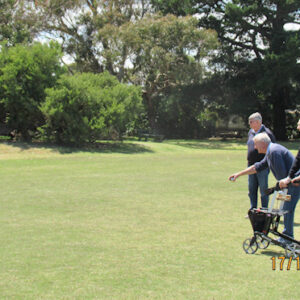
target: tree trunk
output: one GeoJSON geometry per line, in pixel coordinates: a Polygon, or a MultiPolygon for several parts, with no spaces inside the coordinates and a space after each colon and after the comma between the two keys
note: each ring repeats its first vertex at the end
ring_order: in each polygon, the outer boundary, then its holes
{"type": "Polygon", "coordinates": [[[277,12],[276,17],[273,21],[273,31],[274,33],[272,38],[269,52],[276,55],[277,59],[274,59],[272,67],[273,72],[278,74],[273,79],[273,85],[272,89],[271,100],[273,104],[273,128],[276,139],[282,141],[287,140],[286,123],[286,117],[285,110],[287,107],[288,99],[289,95],[288,80],[287,76],[285,76],[280,67],[277,61],[281,56],[284,50],[285,40],[285,36],[283,27],[285,22],[284,17],[285,13],[286,5],[285,3],[279,1],[277,7],[277,12]]]}
{"type": "Polygon", "coordinates": [[[152,99],[148,92],[144,92],[143,95],[145,103],[146,103],[147,113],[148,118],[150,127],[152,130],[156,130],[157,128],[156,123],[155,119],[156,121],[155,111],[152,99]]]}
{"type": "Polygon", "coordinates": [[[287,140],[286,123],[286,116],[285,112],[287,99],[288,95],[288,88],[283,87],[279,89],[274,89],[272,93],[273,111],[273,128],[274,134],[277,140],[281,140],[282,141],[287,140]]]}

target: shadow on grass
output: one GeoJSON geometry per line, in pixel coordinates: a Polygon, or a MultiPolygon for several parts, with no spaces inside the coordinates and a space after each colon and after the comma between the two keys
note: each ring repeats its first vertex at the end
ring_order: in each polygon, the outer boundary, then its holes
{"type": "Polygon", "coordinates": [[[110,141],[98,142],[86,145],[81,147],[71,146],[60,146],[46,143],[42,142],[34,142],[30,143],[9,141],[0,141],[0,143],[4,143],[11,146],[18,148],[22,151],[28,150],[31,148],[37,148],[50,150],[54,152],[58,152],[61,154],[68,154],[81,152],[98,153],[118,153],[127,154],[148,153],[153,153],[153,150],[142,145],[128,142],[120,142],[110,141]]]}
{"type": "MultiPolygon", "coordinates": [[[[18,142],[7,140],[0,140],[0,144],[3,143],[19,148],[22,150],[27,150],[33,147],[50,149],[54,152],[58,152],[62,154],[66,154],[80,152],[105,153],[122,153],[126,154],[147,153],[153,153],[154,151],[143,145],[135,143],[129,140],[123,142],[117,141],[104,141],[88,144],[81,147],[71,146],[60,146],[42,142],[34,142],[30,143],[22,142],[18,142]]],[[[166,140],[164,143],[192,149],[207,149],[230,150],[230,151],[237,150],[246,150],[246,139],[236,139],[234,138],[225,140],[214,138],[203,140],[166,140]]],[[[286,142],[280,143],[290,150],[298,150],[300,146],[300,142],[292,141],[294,142],[286,142]]]]}
{"type": "Polygon", "coordinates": [[[298,223],[294,222],[294,227],[300,227],[300,223],[298,223]]]}
{"type": "Polygon", "coordinates": [[[297,141],[281,142],[279,141],[278,143],[282,145],[288,149],[291,150],[299,150],[300,146],[300,143],[298,139],[297,141]]]}
{"type": "MultiPolygon", "coordinates": [[[[169,140],[168,143],[188,148],[195,149],[208,149],[233,150],[240,150],[244,147],[246,148],[247,139],[245,138],[234,138],[223,140],[224,139],[214,138],[210,138],[212,139],[200,140],[169,140]]],[[[300,147],[300,141],[290,141],[284,142],[278,141],[278,143],[286,147],[287,149],[292,150],[298,150],[300,147]]]]}
{"type": "Polygon", "coordinates": [[[270,250],[263,250],[257,254],[260,254],[272,257],[277,256],[279,256],[283,254],[284,252],[285,254],[285,250],[283,248],[279,247],[278,246],[278,251],[270,250]]]}
{"type": "Polygon", "coordinates": [[[175,145],[193,149],[211,149],[230,150],[239,150],[240,148],[241,147],[246,146],[246,140],[244,139],[230,139],[226,140],[216,139],[209,139],[205,140],[173,140],[175,141],[170,140],[169,143],[175,145]]]}

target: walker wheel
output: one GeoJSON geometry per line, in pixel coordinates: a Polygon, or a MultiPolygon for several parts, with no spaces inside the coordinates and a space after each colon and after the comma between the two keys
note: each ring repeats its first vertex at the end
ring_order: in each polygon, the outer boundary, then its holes
{"type": "Polygon", "coordinates": [[[298,245],[294,243],[290,244],[292,245],[287,245],[285,249],[285,256],[288,258],[292,257],[294,259],[298,259],[296,258],[300,256],[300,249],[297,247],[298,245]]]}
{"type": "Polygon", "coordinates": [[[286,248],[285,249],[285,257],[288,258],[292,257],[293,255],[292,251],[290,249],[286,248]]]}
{"type": "Polygon", "coordinates": [[[262,237],[258,235],[256,237],[256,241],[259,249],[266,249],[269,245],[271,243],[262,237]]]}
{"type": "Polygon", "coordinates": [[[243,247],[244,251],[248,254],[253,254],[257,251],[258,247],[258,245],[256,241],[255,237],[251,238],[249,238],[244,241],[243,243],[243,247]]]}

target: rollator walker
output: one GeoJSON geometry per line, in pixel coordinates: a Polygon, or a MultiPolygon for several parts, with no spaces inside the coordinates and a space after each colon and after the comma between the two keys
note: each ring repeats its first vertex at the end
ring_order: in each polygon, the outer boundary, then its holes
{"type": "Polygon", "coordinates": [[[282,209],[283,208],[285,201],[291,201],[291,196],[287,194],[287,189],[281,190],[278,182],[275,187],[269,188],[266,192],[267,195],[273,194],[272,198],[271,203],[268,208],[261,208],[259,209],[253,208],[248,211],[248,215],[255,235],[251,238],[246,239],[243,243],[243,247],[244,251],[248,254],[253,254],[259,249],[265,249],[271,244],[279,246],[285,250],[286,257],[290,257],[297,258],[300,254],[300,242],[282,233],[278,232],[278,228],[281,216],[289,212],[282,209]],[[288,243],[283,243],[277,240],[270,237],[269,234],[285,239],[288,243]]]}

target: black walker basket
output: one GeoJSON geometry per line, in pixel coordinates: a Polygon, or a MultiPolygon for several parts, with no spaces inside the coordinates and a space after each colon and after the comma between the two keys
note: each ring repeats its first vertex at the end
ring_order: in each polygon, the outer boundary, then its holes
{"type": "Polygon", "coordinates": [[[249,218],[254,232],[263,232],[266,236],[269,232],[273,217],[272,214],[267,214],[269,213],[264,212],[254,209],[250,209],[248,212],[249,218]]]}
{"type": "Polygon", "coordinates": [[[270,229],[270,226],[272,222],[273,217],[272,214],[260,211],[256,209],[251,209],[248,211],[248,215],[251,222],[252,227],[254,232],[258,232],[263,233],[266,235],[267,235],[270,229]]]}

